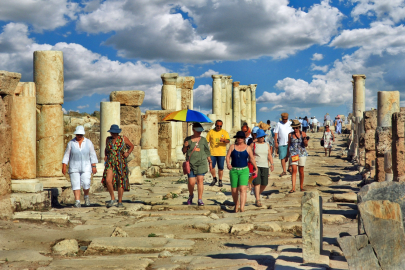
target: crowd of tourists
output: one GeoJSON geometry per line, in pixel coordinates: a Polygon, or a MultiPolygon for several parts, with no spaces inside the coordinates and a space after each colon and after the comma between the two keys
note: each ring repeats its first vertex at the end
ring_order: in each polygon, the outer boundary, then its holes
{"type": "MultiPolygon", "coordinates": [[[[288,113],[282,113],[279,121],[272,129],[270,120],[250,129],[246,122],[233,138],[236,140],[226,149],[231,140],[228,132],[223,129],[223,123],[220,119],[215,122],[215,127],[209,131],[206,137],[200,136],[204,129],[200,123],[192,123],[193,134],[185,139],[182,150],[186,157],[189,196],[187,202],[188,206],[193,203],[195,183],[197,186],[197,206],[203,206],[204,176],[209,171],[213,178],[209,186],[223,187],[223,180],[225,161],[229,172],[232,196],[235,206],[234,212],[244,211],[248,190],[255,196],[256,206],[261,207],[260,196],[267,186],[270,174],[274,169],[274,163],[273,158],[278,156],[281,163],[282,171],[280,177],[287,175],[287,166],[292,180],[292,187],[290,193],[295,192],[297,175],[299,172],[300,190],[304,192],[304,169],[308,155],[307,149],[309,138],[306,132],[318,132],[320,123],[315,116],[310,118],[306,117],[290,120],[288,113]]],[[[127,158],[135,147],[127,137],[120,135],[122,130],[116,125],[112,125],[109,131],[111,136],[107,137],[104,152],[104,162],[105,166],[102,179],[102,183],[110,193],[111,200],[106,204],[107,209],[113,206],[124,207],[122,201],[123,193],[130,190],[127,158]],[[118,200],[115,199],[114,191],[118,191],[118,200]]],[[[83,126],[78,126],[74,133],[76,137],[68,143],[63,159],[62,173],[66,175],[67,165],[75,200],[74,207],[81,207],[80,200],[80,191],[83,187],[85,206],[90,206],[89,194],[91,174],[97,174],[96,165],[98,161],[92,142],[84,137],[85,131],[83,126]]],[[[321,142],[325,150],[325,156],[330,156],[335,136],[329,126],[333,123],[337,134],[341,134],[342,121],[338,115],[333,122],[327,113],[324,118],[324,130],[321,142]]]]}

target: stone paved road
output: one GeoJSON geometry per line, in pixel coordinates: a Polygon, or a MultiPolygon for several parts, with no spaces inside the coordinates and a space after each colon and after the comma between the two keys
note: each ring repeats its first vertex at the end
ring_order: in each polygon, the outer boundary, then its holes
{"type": "MultiPolygon", "coordinates": [[[[323,256],[318,265],[303,265],[301,245],[301,197],[304,192],[287,193],[291,188],[291,176],[277,177],[282,172],[279,160],[275,161],[275,170],[271,175],[269,185],[261,196],[263,207],[259,208],[254,205],[254,197],[249,194],[245,213],[234,214],[229,182],[228,171],[225,172],[224,188],[210,187],[211,178],[207,176],[204,186],[204,207],[185,205],[188,195],[186,182],[183,177],[171,177],[151,179],[141,186],[132,186],[130,191],[124,195],[124,209],[112,208],[106,209],[104,205],[109,197],[107,192],[95,193],[91,198],[94,207],[75,209],[69,206],[47,212],[24,212],[16,213],[13,220],[0,220],[0,268],[5,269],[206,269],[349,269],[336,240],[339,235],[357,234],[357,210],[355,194],[358,190],[357,185],[361,179],[350,163],[340,157],[345,138],[339,137],[332,157],[325,157],[319,142],[322,133],[311,134],[309,153],[305,170],[305,187],[307,191],[318,190],[323,199],[323,256]],[[76,239],[79,250],[72,249],[68,255],[54,252],[52,247],[64,239],[76,239]],[[127,237],[110,237],[117,227],[115,235],[127,237]]],[[[57,245],[68,253],[69,245],[63,242],[57,245]]]]}

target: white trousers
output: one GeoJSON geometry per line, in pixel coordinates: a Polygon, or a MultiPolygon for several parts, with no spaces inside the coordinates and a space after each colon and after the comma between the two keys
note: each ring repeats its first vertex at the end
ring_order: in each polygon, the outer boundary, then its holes
{"type": "Polygon", "coordinates": [[[85,172],[81,173],[77,172],[78,173],[70,173],[70,178],[71,182],[72,190],[80,190],[80,189],[82,186],[84,190],[90,189],[91,179],[91,172],[85,172]]]}

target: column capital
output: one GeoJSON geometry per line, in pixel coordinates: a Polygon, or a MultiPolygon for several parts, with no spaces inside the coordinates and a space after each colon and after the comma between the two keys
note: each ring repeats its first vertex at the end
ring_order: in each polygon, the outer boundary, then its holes
{"type": "Polygon", "coordinates": [[[233,84],[233,80],[232,79],[228,79],[229,82],[232,86],[233,84]]]}
{"type": "Polygon", "coordinates": [[[252,91],[256,91],[257,85],[258,84],[250,84],[251,89],[252,91]]]}
{"type": "Polygon", "coordinates": [[[235,81],[234,83],[233,81],[233,87],[239,87],[240,83],[239,81],[235,81]]]}
{"type": "Polygon", "coordinates": [[[220,79],[224,76],[220,75],[212,75],[212,77],[211,75],[212,79],[216,80],[219,79],[220,79]]]}
{"type": "Polygon", "coordinates": [[[362,74],[356,74],[352,75],[353,80],[355,80],[361,78],[366,79],[366,75],[362,74]]]}
{"type": "Polygon", "coordinates": [[[161,78],[164,85],[176,85],[177,80],[178,76],[178,73],[163,73],[162,75],[161,73],[161,78]]]}
{"type": "Polygon", "coordinates": [[[239,90],[242,91],[246,91],[248,86],[246,85],[239,85],[239,90]]]}

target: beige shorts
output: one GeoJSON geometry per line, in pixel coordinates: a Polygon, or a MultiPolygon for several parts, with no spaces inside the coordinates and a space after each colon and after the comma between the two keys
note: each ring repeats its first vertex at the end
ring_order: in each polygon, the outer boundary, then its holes
{"type": "Polygon", "coordinates": [[[299,157],[299,160],[295,162],[292,162],[291,157],[289,159],[290,165],[292,165],[305,166],[306,160],[307,157],[303,156],[305,157],[299,157]]]}

